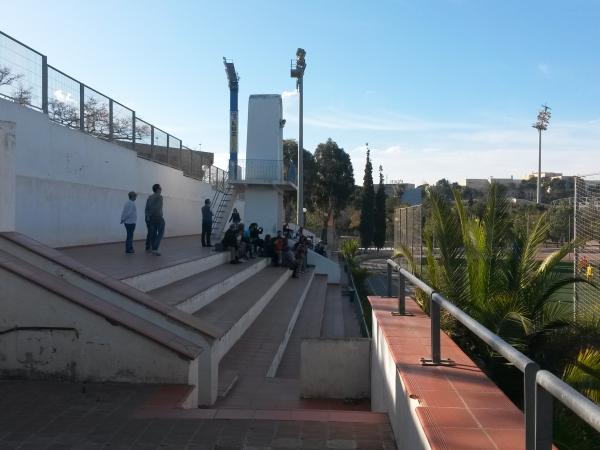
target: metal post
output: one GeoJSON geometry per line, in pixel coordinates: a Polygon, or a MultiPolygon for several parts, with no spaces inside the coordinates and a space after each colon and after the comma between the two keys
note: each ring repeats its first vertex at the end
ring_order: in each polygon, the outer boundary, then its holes
{"type": "Polygon", "coordinates": [[[444,359],[441,358],[441,305],[436,301],[435,297],[440,295],[432,291],[430,299],[431,338],[431,358],[420,358],[421,364],[425,366],[437,366],[441,365],[450,366],[456,365],[454,361],[448,358],[444,359]]]}
{"type": "Polygon", "coordinates": [[[170,141],[170,136],[167,132],[167,143],[166,147],[167,161],[167,165],[171,166],[170,165],[169,153],[170,141]]]}
{"type": "Polygon", "coordinates": [[[535,450],[551,450],[552,446],[553,426],[553,396],[545,390],[542,386],[536,384],[535,397],[535,450]]]}
{"type": "Polygon", "coordinates": [[[405,307],[405,279],[403,275],[399,273],[398,295],[398,301],[399,311],[398,311],[400,315],[404,315],[406,314],[405,307]]]}
{"type": "Polygon", "coordinates": [[[42,109],[43,113],[48,114],[48,73],[47,56],[43,55],[42,58],[42,109]]]}
{"type": "Polygon", "coordinates": [[[155,160],[154,138],[154,127],[155,126],[151,125],[151,141],[150,158],[151,160],[155,160]]]}
{"type": "Polygon", "coordinates": [[[392,268],[391,264],[388,263],[387,266],[387,297],[392,297],[392,268]]]}
{"type": "MultiPolygon", "coordinates": [[[[575,175],[574,180],[574,187],[573,218],[573,240],[577,239],[577,221],[578,199],[577,178],[575,175]]],[[[573,283],[573,320],[576,322],[577,318],[578,296],[577,285],[579,283],[573,283]]],[[[577,246],[574,249],[573,267],[573,271],[574,275],[577,275],[579,253],[577,246]]]]}
{"type": "Polygon", "coordinates": [[[183,171],[183,154],[182,141],[183,140],[179,139],[179,166],[182,171],[183,171]]]}
{"type": "Polygon", "coordinates": [[[526,365],[523,371],[524,377],[524,409],[525,431],[525,450],[535,450],[535,420],[536,412],[535,408],[536,386],[536,375],[539,369],[539,365],[532,361],[526,365]]]}
{"type": "Polygon", "coordinates": [[[135,149],[136,135],[136,116],[135,111],[132,111],[132,149],[136,150],[135,149]]]}
{"type": "Polygon", "coordinates": [[[109,140],[113,140],[114,135],[113,118],[113,101],[110,97],[109,100],[109,140]]]}
{"type": "Polygon", "coordinates": [[[303,207],[303,76],[301,75],[298,79],[299,101],[299,131],[298,154],[297,201],[297,222],[299,226],[304,226],[303,207]]]}
{"type": "Polygon", "coordinates": [[[439,365],[440,363],[440,305],[435,301],[434,297],[435,293],[433,293],[430,300],[431,333],[431,357],[433,365],[439,365]]]}
{"type": "Polygon", "coordinates": [[[80,82],[80,129],[81,131],[85,131],[85,89],[84,85],[80,82]]]}
{"type": "Polygon", "coordinates": [[[541,144],[542,128],[538,129],[539,133],[539,139],[538,160],[538,171],[537,188],[537,192],[536,203],[539,205],[541,202],[541,144]]]}

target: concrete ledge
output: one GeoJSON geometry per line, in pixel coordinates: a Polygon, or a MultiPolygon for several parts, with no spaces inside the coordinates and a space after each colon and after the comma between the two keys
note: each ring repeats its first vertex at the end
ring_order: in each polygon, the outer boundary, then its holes
{"type": "Polygon", "coordinates": [[[230,256],[228,252],[221,252],[210,256],[164,268],[121,280],[126,284],[139,290],[146,292],[153,290],[213,268],[221,264],[228,262],[230,256]]]}
{"type": "Polygon", "coordinates": [[[309,280],[306,285],[291,317],[287,328],[284,334],[281,344],[280,344],[269,369],[267,372],[266,376],[271,378],[275,377],[280,364],[288,344],[291,335],[293,331],[300,313],[304,304],[308,292],[312,284],[315,274],[312,270],[309,280]]]}
{"type": "Polygon", "coordinates": [[[237,273],[199,293],[191,297],[176,305],[177,308],[185,312],[192,314],[199,310],[213,301],[226,293],[268,266],[270,260],[265,259],[253,264],[237,273]]]}
{"type": "Polygon", "coordinates": [[[301,393],[303,398],[326,398],[339,399],[352,398],[357,399],[370,397],[370,354],[371,340],[366,338],[347,338],[345,339],[303,339],[301,345],[301,393]]]}

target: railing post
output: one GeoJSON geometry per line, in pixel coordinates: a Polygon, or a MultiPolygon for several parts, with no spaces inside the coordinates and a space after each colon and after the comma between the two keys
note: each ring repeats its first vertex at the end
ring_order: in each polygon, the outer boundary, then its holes
{"type": "Polygon", "coordinates": [[[399,311],[398,311],[400,315],[404,315],[406,314],[405,307],[405,280],[404,276],[400,273],[399,273],[398,296],[398,305],[399,311]]]}
{"type": "Polygon", "coordinates": [[[154,138],[154,127],[155,126],[151,125],[151,142],[150,147],[151,145],[150,152],[150,158],[151,160],[155,160],[154,138]]]}
{"type": "Polygon", "coordinates": [[[387,266],[387,297],[392,297],[392,267],[390,263],[388,263],[387,266]]]}
{"type": "Polygon", "coordinates": [[[113,141],[114,136],[114,132],[113,119],[114,118],[113,113],[113,102],[112,98],[109,98],[109,140],[113,141]]]}
{"type": "Polygon", "coordinates": [[[85,131],[85,89],[84,84],[80,83],[80,129],[81,131],[85,131]]]}
{"type": "Polygon", "coordinates": [[[44,114],[48,114],[48,74],[47,56],[43,55],[42,58],[42,110],[44,114]]]}
{"type": "Polygon", "coordinates": [[[535,450],[535,440],[536,412],[536,375],[539,369],[539,365],[532,361],[526,365],[523,372],[524,374],[524,409],[525,431],[525,450],[535,450]]]}
{"type": "Polygon", "coordinates": [[[440,364],[440,322],[440,305],[434,300],[435,292],[431,294],[430,305],[431,329],[431,352],[432,362],[435,366],[440,364]]]}
{"type": "Polygon", "coordinates": [[[170,140],[170,136],[167,132],[167,143],[166,147],[167,161],[167,165],[171,166],[170,165],[169,150],[170,140]]]}
{"type": "Polygon", "coordinates": [[[543,387],[536,383],[535,390],[535,450],[551,450],[552,446],[553,426],[553,398],[551,394],[546,391],[543,387]]]}
{"type": "Polygon", "coordinates": [[[132,111],[132,149],[136,150],[135,149],[136,137],[136,115],[135,111],[132,111]]]}

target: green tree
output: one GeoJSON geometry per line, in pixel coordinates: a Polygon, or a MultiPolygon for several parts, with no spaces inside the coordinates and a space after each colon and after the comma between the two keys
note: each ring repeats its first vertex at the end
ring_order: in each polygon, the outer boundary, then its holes
{"type": "MultiPolygon", "coordinates": [[[[309,151],[304,148],[303,155],[303,174],[304,196],[304,205],[310,213],[315,210],[315,198],[318,182],[318,177],[316,161],[314,155],[309,151]]],[[[296,140],[292,139],[287,139],[283,141],[283,153],[284,167],[288,170],[297,168],[298,154],[298,144],[296,140]]],[[[284,195],[284,205],[285,217],[287,221],[295,221],[296,205],[296,191],[286,191],[284,195]]]]}
{"type": "Polygon", "coordinates": [[[379,184],[375,199],[375,209],[374,232],[373,243],[378,250],[384,247],[386,236],[386,195],[383,180],[382,165],[379,168],[379,184]]]}
{"type": "Polygon", "coordinates": [[[313,187],[313,198],[314,204],[320,211],[324,228],[326,227],[329,217],[336,217],[339,212],[345,208],[351,198],[355,188],[354,183],[353,167],[349,155],[330,138],[326,142],[318,145],[315,151],[314,157],[316,165],[316,181],[313,187]]]}
{"type": "Polygon", "coordinates": [[[360,225],[360,233],[361,243],[364,248],[369,247],[373,240],[374,232],[374,212],[375,194],[373,182],[372,165],[370,158],[370,149],[367,147],[365,171],[363,181],[363,192],[361,208],[360,225]]]}

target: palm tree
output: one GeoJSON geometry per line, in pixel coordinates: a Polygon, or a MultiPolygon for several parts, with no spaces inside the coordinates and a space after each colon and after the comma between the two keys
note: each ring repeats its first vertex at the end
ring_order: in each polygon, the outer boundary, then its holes
{"type": "MultiPolygon", "coordinates": [[[[436,190],[429,192],[428,200],[431,210],[430,223],[424,237],[427,262],[425,274],[428,282],[438,291],[486,327],[526,353],[548,359],[567,356],[549,352],[547,344],[553,341],[552,336],[570,336],[571,344],[581,336],[571,318],[570,305],[559,300],[559,290],[567,285],[586,280],[554,270],[577,243],[570,241],[541,261],[537,258],[550,226],[543,214],[528,232],[516,232],[512,226],[508,203],[496,185],[492,183],[482,216],[478,217],[468,213],[458,191],[454,191],[453,207],[436,190]]],[[[450,330],[460,338],[467,338],[489,363],[494,359],[485,346],[474,340],[461,327],[455,326],[450,330]]],[[[400,254],[413,260],[408,249],[401,249],[400,254]]],[[[554,364],[554,370],[565,366],[563,360],[554,364]]],[[[598,328],[591,333],[598,336],[598,328]]]]}

